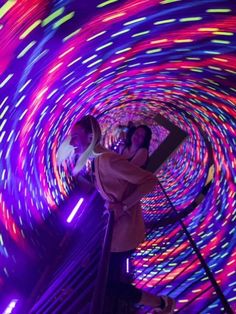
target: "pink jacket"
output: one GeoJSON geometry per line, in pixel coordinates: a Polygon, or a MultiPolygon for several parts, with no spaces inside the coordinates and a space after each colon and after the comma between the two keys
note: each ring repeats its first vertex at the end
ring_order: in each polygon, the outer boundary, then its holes
{"type": "Polygon", "coordinates": [[[150,173],[134,165],[121,156],[113,152],[105,151],[102,154],[95,158],[95,175],[97,188],[103,198],[108,201],[113,202],[123,202],[128,205],[128,209],[120,218],[115,221],[113,231],[111,251],[114,252],[120,252],[135,249],[140,243],[144,241],[145,235],[145,230],[141,207],[139,201],[142,197],[153,189],[156,183],[156,177],[150,173]]]}

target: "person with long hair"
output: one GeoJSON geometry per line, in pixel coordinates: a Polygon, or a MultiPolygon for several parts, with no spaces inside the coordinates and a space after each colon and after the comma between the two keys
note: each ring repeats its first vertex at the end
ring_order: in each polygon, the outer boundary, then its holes
{"type": "Polygon", "coordinates": [[[147,165],[148,160],[149,156],[149,148],[152,135],[152,132],[150,128],[146,125],[140,125],[136,127],[132,127],[131,131],[127,133],[125,144],[120,150],[120,153],[129,161],[136,165],[141,167],[145,169],[147,165]]]}
{"type": "Polygon", "coordinates": [[[82,118],[73,125],[71,132],[71,136],[70,143],[74,148],[75,153],[79,156],[73,171],[75,176],[82,169],[88,159],[93,159],[94,166],[95,184],[98,191],[104,200],[107,209],[114,212],[114,225],[113,229],[107,289],[113,296],[121,298],[132,303],[137,303],[149,306],[153,308],[154,313],[173,313],[175,304],[174,300],[167,296],[157,296],[143,290],[138,289],[131,284],[117,280],[115,275],[122,267],[124,260],[133,253],[140,243],[144,242],[145,236],[145,230],[140,201],[143,196],[152,191],[156,183],[156,177],[152,174],[131,163],[125,158],[114,152],[108,150],[100,144],[101,136],[101,130],[98,122],[95,117],[88,115],[82,118]]]}

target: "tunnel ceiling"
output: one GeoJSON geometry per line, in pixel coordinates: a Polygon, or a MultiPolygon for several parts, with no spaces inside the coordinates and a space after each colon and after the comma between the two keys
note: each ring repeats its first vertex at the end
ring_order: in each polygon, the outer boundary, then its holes
{"type": "MultiPolygon", "coordinates": [[[[207,157],[200,129],[205,133],[212,146],[215,166],[214,188],[207,201],[208,215],[205,228],[217,221],[223,224],[221,232],[226,255],[234,256],[235,250],[229,245],[235,238],[235,177],[236,161],[235,157],[236,103],[236,67],[235,42],[236,20],[235,1],[207,0],[194,1],[168,0],[96,0],[83,1],[10,0],[0,2],[0,26],[1,42],[0,57],[0,165],[1,169],[0,214],[0,288],[17,276],[17,266],[27,260],[36,261],[43,253],[45,244],[42,239],[41,229],[50,215],[56,212],[60,203],[70,192],[70,182],[61,176],[56,163],[56,151],[71,125],[77,119],[88,113],[97,116],[105,133],[110,134],[115,126],[133,120],[138,123],[148,123],[154,130],[154,140],[158,143],[158,128],[153,119],[158,112],[189,133],[189,138],[177,152],[170,163],[165,165],[162,171],[168,179],[164,184],[177,207],[181,208],[188,204],[197,193],[205,177],[204,171],[207,157]]],[[[223,264],[230,262],[229,257],[223,257],[223,264]]]]}

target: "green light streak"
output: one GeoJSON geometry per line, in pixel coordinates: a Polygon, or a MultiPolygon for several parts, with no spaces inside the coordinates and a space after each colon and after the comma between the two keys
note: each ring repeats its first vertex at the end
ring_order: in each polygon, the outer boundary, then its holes
{"type": "Polygon", "coordinates": [[[15,5],[17,1],[15,0],[10,0],[6,2],[0,9],[0,18],[1,18],[15,5]]]}
{"type": "Polygon", "coordinates": [[[225,44],[230,44],[231,42],[230,41],[220,40],[212,40],[210,41],[214,43],[225,44]]]}
{"type": "Polygon", "coordinates": [[[171,23],[176,21],[176,19],[169,19],[165,20],[154,22],[154,25],[158,25],[171,23]]]}
{"type": "Polygon", "coordinates": [[[27,30],[24,31],[26,32],[22,33],[20,37],[18,38],[22,39],[26,38],[37,26],[41,24],[42,21],[40,20],[35,21],[27,30]]]}
{"type": "Polygon", "coordinates": [[[156,49],[146,51],[147,54],[151,54],[156,53],[162,51],[162,49],[160,48],[156,49]]]}
{"type": "Polygon", "coordinates": [[[109,0],[107,1],[106,1],[98,5],[97,4],[97,8],[101,8],[113,3],[117,2],[119,0],[109,0]]]}
{"type": "Polygon", "coordinates": [[[72,19],[75,14],[74,10],[73,12],[70,13],[65,16],[56,22],[54,23],[53,28],[54,29],[58,28],[60,26],[69,20],[72,19]]]}
{"type": "Polygon", "coordinates": [[[202,20],[202,17],[190,17],[186,18],[182,18],[178,21],[183,22],[197,21],[202,20]]]}
{"type": "Polygon", "coordinates": [[[151,32],[149,31],[142,31],[144,32],[137,33],[132,35],[132,37],[137,37],[145,35],[151,32]]]}
{"type": "Polygon", "coordinates": [[[205,11],[208,13],[226,13],[231,12],[231,9],[226,9],[228,8],[224,9],[209,9],[205,11]]]}
{"type": "Polygon", "coordinates": [[[61,8],[57,10],[42,21],[42,26],[46,26],[48,24],[63,13],[64,11],[64,7],[61,8]]]}
{"type": "Polygon", "coordinates": [[[191,70],[191,71],[196,72],[200,72],[200,73],[204,71],[202,69],[198,69],[194,68],[192,69],[191,70]]]}
{"type": "Polygon", "coordinates": [[[218,35],[231,36],[232,36],[235,34],[231,32],[225,32],[217,31],[212,34],[218,35]]]}
{"type": "Polygon", "coordinates": [[[168,4],[174,2],[178,2],[182,0],[164,0],[159,3],[161,4],[168,4]]]}

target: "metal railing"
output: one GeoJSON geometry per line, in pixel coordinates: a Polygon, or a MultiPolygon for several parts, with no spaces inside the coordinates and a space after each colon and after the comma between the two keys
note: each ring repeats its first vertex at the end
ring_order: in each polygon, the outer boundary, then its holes
{"type": "Polygon", "coordinates": [[[73,233],[73,240],[68,240],[66,245],[62,247],[61,255],[60,259],[52,263],[51,270],[38,291],[38,296],[28,313],[33,314],[40,314],[63,313],[74,314],[78,313],[83,314],[101,314],[103,310],[103,303],[105,295],[106,281],[109,259],[113,219],[113,214],[108,212],[103,213],[102,207],[96,205],[100,201],[95,199],[93,203],[86,211],[86,218],[81,217],[80,222],[73,233]]]}

